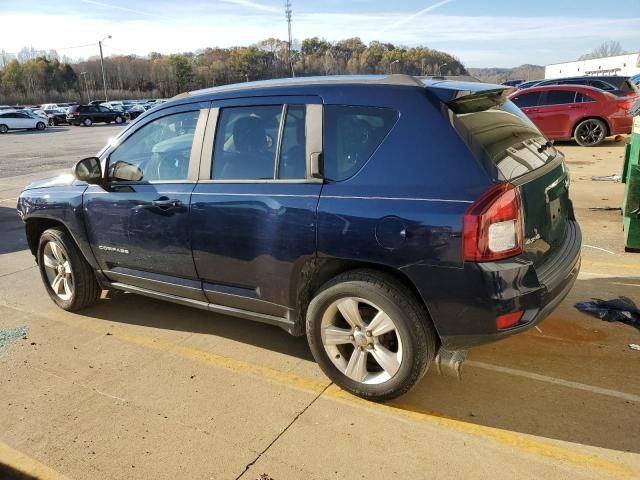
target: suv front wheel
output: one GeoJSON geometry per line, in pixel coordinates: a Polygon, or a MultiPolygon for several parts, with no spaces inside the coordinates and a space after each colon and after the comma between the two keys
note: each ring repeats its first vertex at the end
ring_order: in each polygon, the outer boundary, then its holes
{"type": "Polygon", "coordinates": [[[73,311],[81,309],[90,305],[97,301],[100,296],[101,291],[91,267],[86,261],[78,248],[65,230],[57,228],[52,228],[45,231],[40,238],[37,254],[38,264],[42,279],[48,294],[55,303],[64,310],[73,311]]]}
{"type": "Polygon", "coordinates": [[[307,312],[306,328],[308,341],[314,357],[325,374],[339,386],[355,395],[374,401],[384,401],[404,394],[417,384],[424,375],[434,357],[437,341],[436,334],[426,311],[411,290],[391,276],[369,270],[358,270],[342,274],[325,284],[311,302],[307,312]]]}

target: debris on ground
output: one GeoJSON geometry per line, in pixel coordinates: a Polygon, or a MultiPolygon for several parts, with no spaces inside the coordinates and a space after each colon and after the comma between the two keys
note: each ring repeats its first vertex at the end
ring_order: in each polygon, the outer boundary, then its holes
{"type": "Polygon", "coordinates": [[[636,344],[632,344],[634,343],[630,344],[629,343],[629,347],[633,350],[640,351],[640,345],[636,344]]]}
{"type": "Polygon", "coordinates": [[[620,211],[623,209],[620,207],[614,207],[607,206],[603,207],[590,207],[589,210],[594,211],[620,211]]]}
{"type": "Polygon", "coordinates": [[[640,330],[640,310],[633,301],[626,297],[620,297],[616,299],[604,300],[594,298],[590,301],[576,303],[575,306],[578,310],[609,322],[621,322],[635,327],[640,330]]]}
{"type": "Polygon", "coordinates": [[[260,475],[256,480],[275,480],[272,477],[265,473],[264,473],[260,475]]]}
{"type": "Polygon", "coordinates": [[[0,352],[11,343],[16,340],[21,338],[25,339],[28,337],[26,336],[27,330],[25,326],[19,326],[14,328],[8,329],[0,329],[0,352]]]}
{"type": "Polygon", "coordinates": [[[622,177],[620,176],[622,175],[615,174],[611,174],[613,175],[599,176],[592,176],[591,179],[593,181],[607,181],[620,182],[622,177]]]}

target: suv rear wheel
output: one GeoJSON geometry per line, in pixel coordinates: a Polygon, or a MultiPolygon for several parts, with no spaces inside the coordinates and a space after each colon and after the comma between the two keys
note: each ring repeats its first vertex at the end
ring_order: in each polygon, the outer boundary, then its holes
{"type": "Polygon", "coordinates": [[[82,122],[84,126],[88,127],[92,126],[93,121],[89,118],[84,118],[86,119],[82,122]]]}
{"type": "Polygon", "coordinates": [[[310,303],[307,313],[306,327],[308,341],[315,359],[325,374],[339,386],[356,395],[373,401],[382,401],[394,398],[408,392],[423,377],[435,355],[437,341],[436,334],[425,309],[410,290],[391,276],[367,270],[359,270],[342,274],[324,285],[310,303]]]}
{"type": "Polygon", "coordinates": [[[58,228],[52,228],[45,231],[40,238],[37,254],[39,270],[47,292],[54,302],[64,310],[73,311],[81,309],[94,303],[99,299],[101,291],[91,267],[86,261],[68,233],[58,228]]]}

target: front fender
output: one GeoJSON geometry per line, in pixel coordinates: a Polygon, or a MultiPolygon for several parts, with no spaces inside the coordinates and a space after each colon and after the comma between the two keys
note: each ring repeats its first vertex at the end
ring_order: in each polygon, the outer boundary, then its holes
{"type": "Polygon", "coordinates": [[[27,235],[29,235],[29,225],[43,223],[46,228],[53,223],[59,223],[68,231],[85,258],[94,269],[99,269],[98,264],[92,251],[85,226],[83,203],[83,194],[87,187],[86,185],[73,185],[60,187],[27,189],[19,195],[17,207],[18,213],[27,225],[27,235]]]}

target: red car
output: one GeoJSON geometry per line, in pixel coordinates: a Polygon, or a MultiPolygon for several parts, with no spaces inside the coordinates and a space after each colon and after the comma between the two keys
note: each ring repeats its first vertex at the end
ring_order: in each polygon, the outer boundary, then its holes
{"type": "Polygon", "coordinates": [[[608,136],[631,133],[632,117],[629,112],[634,102],[638,99],[637,95],[618,97],[612,94],[592,87],[572,85],[555,85],[530,88],[513,93],[510,98],[533,122],[547,138],[555,140],[568,140],[573,139],[581,146],[597,146],[608,136]]]}

